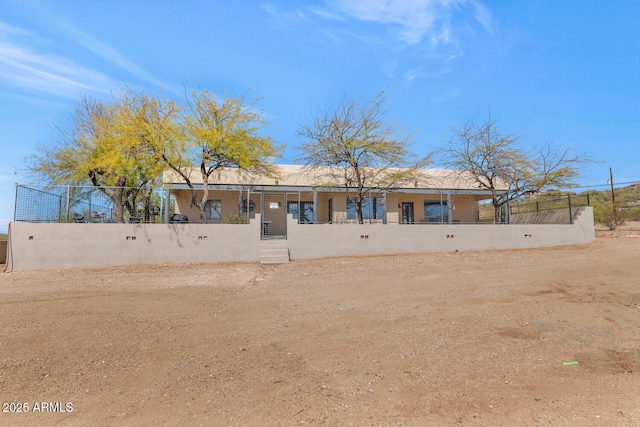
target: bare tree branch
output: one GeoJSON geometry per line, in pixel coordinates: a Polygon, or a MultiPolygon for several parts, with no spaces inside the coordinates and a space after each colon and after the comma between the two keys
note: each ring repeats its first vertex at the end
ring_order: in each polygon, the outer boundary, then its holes
{"type": "Polygon", "coordinates": [[[468,121],[461,127],[451,129],[452,137],[437,153],[443,164],[457,174],[463,173],[468,174],[478,187],[490,191],[495,212],[495,222],[504,222],[503,206],[510,200],[551,187],[568,187],[579,174],[579,168],[592,160],[584,153],[575,153],[570,149],[562,149],[550,144],[545,144],[538,148],[534,147],[527,150],[518,145],[521,138],[518,134],[502,129],[498,124],[498,120],[490,118],[479,124],[468,121]]]}
{"type": "Polygon", "coordinates": [[[301,153],[298,160],[305,164],[305,173],[318,179],[318,184],[336,183],[347,190],[347,195],[355,205],[359,223],[363,222],[362,204],[367,192],[385,190],[389,191],[409,182],[413,182],[419,175],[419,170],[431,162],[429,156],[411,162],[414,157],[410,150],[412,143],[409,135],[403,135],[392,122],[386,121],[383,109],[384,94],[380,93],[362,105],[354,101],[350,103],[341,102],[334,111],[316,111],[299,127],[298,136],[304,141],[299,149],[301,153]],[[350,190],[355,194],[350,197],[350,190]]]}

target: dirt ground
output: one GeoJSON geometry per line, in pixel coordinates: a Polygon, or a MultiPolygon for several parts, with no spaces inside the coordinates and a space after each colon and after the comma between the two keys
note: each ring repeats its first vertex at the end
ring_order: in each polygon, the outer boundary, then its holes
{"type": "Polygon", "coordinates": [[[145,425],[259,426],[272,425],[437,426],[640,426],[640,224],[631,224],[615,232],[599,230],[596,243],[582,246],[527,250],[419,254],[296,261],[286,265],[264,267],[256,263],[192,264],[0,273],[0,425],[56,425],[60,426],[145,425]]]}

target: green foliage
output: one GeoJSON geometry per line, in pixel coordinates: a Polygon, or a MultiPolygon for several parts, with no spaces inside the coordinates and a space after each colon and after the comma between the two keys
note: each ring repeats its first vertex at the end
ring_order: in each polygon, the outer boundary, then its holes
{"type": "Polygon", "coordinates": [[[627,221],[636,221],[640,220],[640,187],[627,187],[614,189],[615,207],[612,201],[612,195],[610,190],[596,191],[588,191],[583,194],[589,194],[594,211],[594,222],[607,226],[611,230],[616,229],[618,225],[622,225],[627,221]]]}
{"type": "Polygon", "coordinates": [[[130,89],[126,88],[109,103],[99,102],[87,96],[83,97],[68,126],[59,130],[57,144],[51,149],[44,148],[32,158],[32,163],[28,167],[33,174],[43,177],[53,184],[90,184],[99,189],[112,200],[114,209],[113,216],[115,221],[123,221],[125,207],[131,214],[135,211],[139,200],[148,208],[152,190],[162,173],[163,167],[148,148],[149,141],[158,136],[148,131],[143,121],[139,118],[143,109],[130,89]]]}
{"type": "Polygon", "coordinates": [[[593,209],[594,221],[599,224],[605,225],[611,230],[615,230],[618,225],[624,225],[624,220],[619,212],[615,212],[614,216],[614,211],[610,203],[609,204],[603,203],[599,203],[594,205],[593,204],[593,209]]]}
{"type": "Polygon", "coordinates": [[[247,104],[244,97],[236,98],[219,98],[204,90],[199,92],[193,91],[187,94],[181,123],[182,137],[178,143],[167,141],[164,145],[152,147],[163,163],[179,175],[192,190],[192,203],[199,208],[202,222],[206,223],[205,205],[208,198],[208,185],[215,172],[222,169],[236,169],[239,173],[258,174],[275,178],[279,177],[277,169],[272,163],[272,158],[279,157],[282,147],[275,145],[270,137],[259,135],[265,124],[260,112],[255,109],[255,103],[247,104]],[[196,196],[196,186],[190,173],[193,168],[199,170],[203,189],[202,197],[198,200],[196,196]]]}
{"type": "Polygon", "coordinates": [[[240,215],[236,214],[234,215],[230,215],[224,218],[223,221],[224,224],[248,224],[246,215],[240,215]]]}
{"type": "Polygon", "coordinates": [[[202,219],[206,222],[204,208],[208,195],[208,184],[213,173],[223,168],[230,168],[277,178],[277,171],[270,160],[280,154],[281,147],[274,145],[271,138],[259,135],[265,124],[261,116],[252,103],[246,106],[244,98],[218,98],[207,91],[193,91],[186,96],[183,105],[163,97],[135,92],[126,86],[109,102],[99,102],[85,96],[77,109],[69,126],[60,130],[57,145],[51,149],[42,149],[40,153],[33,156],[29,170],[55,184],[90,184],[98,188],[113,201],[115,221],[124,221],[126,208],[131,216],[142,207],[145,218],[149,217],[153,207],[152,195],[163,171],[170,169],[177,173],[193,191],[195,204],[200,208],[202,219]],[[194,167],[200,170],[205,195],[199,202],[195,197],[195,185],[192,181],[191,171],[194,167]]]}

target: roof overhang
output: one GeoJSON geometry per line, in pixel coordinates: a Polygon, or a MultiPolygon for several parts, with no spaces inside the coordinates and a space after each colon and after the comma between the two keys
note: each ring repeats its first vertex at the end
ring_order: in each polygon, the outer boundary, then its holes
{"type": "MultiPolygon", "coordinates": [[[[349,191],[354,192],[353,188],[348,189],[343,187],[322,187],[300,186],[280,186],[250,185],[209,184],[208,184],[208,190],[263,192],[286,193],[308,192],[319,191],[317,192],[346,193],[349,191]]],[[[371,192],[380,193],[424,194],[434,195],[447,194],[471,195],[491,197],[492,193],[488,190],[432,188],[400,188],[396,189],[374,190],[371,192]]],[[[187,184],[176,183],[172,184],[165,184],[163,188],[173,190],[192,190],[187,184]]],[[[203,184],[194,184],[195,191],[203,191],[203,184]]],[[[496,193],[501,195],[507,193],[503,189],[496,193]]]]}

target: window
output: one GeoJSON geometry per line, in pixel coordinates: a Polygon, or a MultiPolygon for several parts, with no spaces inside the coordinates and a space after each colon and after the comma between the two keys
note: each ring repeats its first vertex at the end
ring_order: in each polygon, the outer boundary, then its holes
{"type": "Polygon", "coordinates": [[[222,200],[207,200],[205,204],[205,213],[207,219],[221,219],[222,204],[222,200]]]}
{"type": "MultiPolygon", "coordinates": [[[[362,200],[362,209],[363,219],[366,220],[372,219],[373,220],[380,220],[384,218],[384,198],[366,198],[362,200]]],[[[347,196],[347,219],[357,219],[356,202],[357,201],[347,196]]]]}
{"type": "Polygon", "coordinates": [[[441,223],[448,222],[448,212],[446,202],[441,203],[440,201],[424,201],[424,218],[425,222],[436,223],[441,223]]]}
{"type": "Polygon", "coordinates": [[[287,213],[292,213],[293,219],[297,219],[301,223],[311,224],[315,222],[314,221],[313,202],[309,201],[302,201],[298,202],[288,202],[287,209],[287,213]],[[300,217],[300,210],[303,212],[302,217],[300,217]]]}

